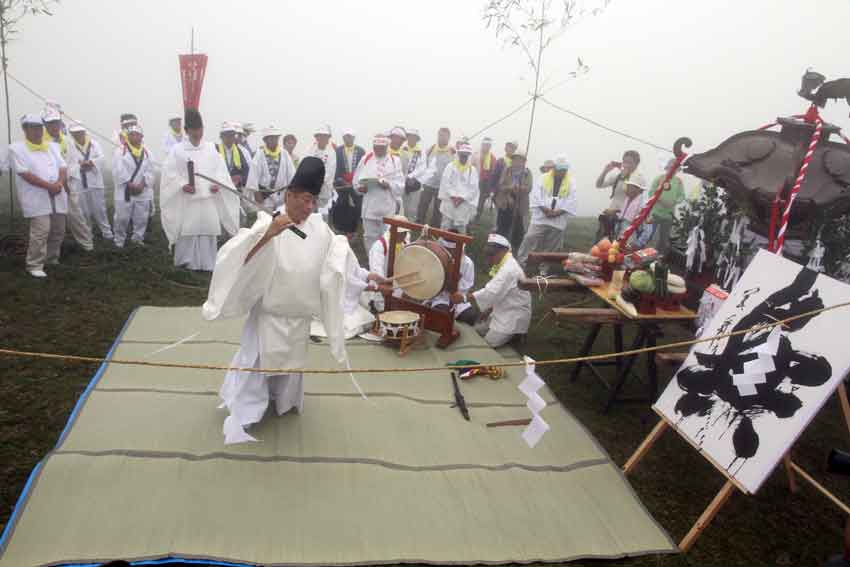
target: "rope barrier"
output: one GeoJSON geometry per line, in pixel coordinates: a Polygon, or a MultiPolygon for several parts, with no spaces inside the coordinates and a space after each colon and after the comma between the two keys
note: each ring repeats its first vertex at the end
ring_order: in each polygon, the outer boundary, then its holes
{"type": "MultiPolygon", "coordinates": [[[[264,374],[338,374],[361,373],[406,373],[447,371],[447,366],[412,368],[307,369],[270,369],[246,367],[236,367],[217,365],[200,365],[115,359],[23,351],[8,349],[0,349],[0,355],[59,360],[84,363],[104,363],[122,365],[205,370],[250,372],[264,374]]],[[[718,340],[784,325],[793,321],[850,306],[849,301],[779,320],[709,337],[671,343],[605,354],[535,361],[536,366],[545,366],[597,361],[689,346],[718,340]]],[[[525,361],[490,364],[471,365],[464,368],[494,368],[521,367],[526,365],[525,361]]]]}

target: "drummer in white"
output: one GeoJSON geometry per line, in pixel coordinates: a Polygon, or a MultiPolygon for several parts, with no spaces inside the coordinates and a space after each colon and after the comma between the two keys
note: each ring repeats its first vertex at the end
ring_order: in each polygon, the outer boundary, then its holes
{"type": "MultiPolygon", "coordinates": [[[[457,288],[460,293],[465,294],[471,290],[474,284],[475,274],[475,267],[471,258],[465,252],[462,257],[459,272],[459,279],[457,288]]],[[[456,320],[472,325],[476,323],[480,313],[476,307],[470,302],[452,304],[451,310],[456,320]]],[[[450,311],[450,293],[444,290],[434,298],[424,303],[437,310],[450,311]]],[[[456,246],[455,242],[440,238],[438,242],[451,253],[456,246]]]]}
{"type": "Polygon", "coordinates": [[[522,290],[518,287],[519,280],[524,276],[523,270],[511,254],[511,247],[507,239],[498,234],[490,234],[484,251],[488,262],[492,267],[490,273],[491,279],[483,289],[467,294],[459,291],[452,294],[452,302],[458,304],[469,302],[476,306],[485,316],[476,328],[478,332],[492,348],[496,348],[506,344],[517,334],[527,334],[531,317],[531,297],[528,291],[522,290]],[[488,318],[485,314],[488,310],[492,310],[488,318]]]}

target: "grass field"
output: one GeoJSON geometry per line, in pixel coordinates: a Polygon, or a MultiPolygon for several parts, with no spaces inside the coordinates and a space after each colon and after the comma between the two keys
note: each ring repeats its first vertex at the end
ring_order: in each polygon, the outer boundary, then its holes
{"type": "MultiPolygon", "coordinates": [[[[0,256],[0,348],[98,356],[104,356],[132,310],[139,305],[175,306],[198,305],[204,300],[209,277],[174,269],[158,222],[151,223],[146,247],[119,251],[98,240],[94,254],[85,254],[68,243],[63,251],[62,266],[51,269],[47,281],[35,281],[24,272],[22,258],[0,256]]],[[[797,494],[789,494],[784,475],[777,471],[756,497],[734,496],[688,555],[649,557],[620,562],[632,566],[815,566],[840,549],[844,517],[826,500],[804,483],[797,494]]],[[[2,530],[32,468],[53,447],[76,401],[96,370],[96,366],[0,356],[0,526],[2,530]]],[[[667,433],[643,462],[631,482],[652,514],[676,540],[681,539],[723,483],[723,477],[674,433],[667,433]]],[[[656,422],[647,404],[618,405],[609,416],[599,412],[608,391],[587,373],[576,383],[567,382],[569,367],[543,367],[541,373],[564,405],[584,423],[617,462],[622,464],[656,422]]],[[[551,307],[588,301],[587,295],[578,293],[549,293],[542,297],[535,294],[535,313],[526,349],[537,360],[577,354],[587,328],[578,324],[556,324],[551,317],[541,320],[551,307]]],[[[847,480],[828,476],[823,472],[826,453],[833,447],[846,447],[849,437],[834,399],[813,423],[796,448],[795,459],[848,502],[850,491],[847,480]]],[[[588,249],[595,226],[595,219],[574,219],[566,239],[571,249],[588,249]]],[[[479,237],[471,253],[479,269],[478,285],[485,280],[479,237]]],[[[674,326],[662,341],[689,337],[688,330],[674,326]]],[[[610,339],[604,332],[597,351],[609,351],[610,339]]],[[[0,223],[0,234],[8,227],[8,217],[0,223]]],[[[663,367],[663,385],[672,371],[663,367]]],[[[644,392],[638,383],[632,386],[635,394],[644,392]]]]}

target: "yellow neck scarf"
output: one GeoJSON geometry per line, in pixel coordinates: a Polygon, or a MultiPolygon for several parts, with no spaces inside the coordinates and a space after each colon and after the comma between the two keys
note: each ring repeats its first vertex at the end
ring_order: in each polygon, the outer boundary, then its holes
{"type": "Polygon", "coordinates": [[[281,153],[281,147],[279,144],[274,151],[270,150],[264,144],[263,149],[265,155],[273,159],[278,159],[281,153]]]}
{"type": "Polygon", "coordinates": [[[455,159],[453,163],[454,163],[454,167],[461,173],[465,173],[469,168],[471,164],[469,158],[466,163],[467,164],[462,164],[459,159],[455,159]]]}
{"type": "MultiPolygon", "coordinates": [[[[231,153],[232,163],[235,168],[241,169],[242,165],[241,160],[241,155],[237,148],[237,145],[234,143],[231,147],[231,153]]],[[[223,142],[219,146],[219,152],[222,158],[227,162],[225,155],[225,147],[223,142]]]]}
{"type": "Polygon", "coordinates": [[[510,251],[505,253],[505,254],[499,262],[490,269],[489,274],[491,278],[494,277],[512,255],[510,251]]]}
{"type": "Polygon", "coordinates": [[[434,145],[434,150],[438,153],[447,153],[451,151],[451,145],[448,144],[445,146],[434,145]]]}
{"type": "Polygon", "coordinates": [[[132,145],[128,138],[126,147],[127,147],[135,159],[139,159],[142,155],[143,151],[143,145],[139,145],[138,147],[132,145]]]}
{"type": "Polygon", "coordinates": [[[401,157],[401,148],[396,149],[391,146],[388,147],[390,155],[396,156],[397,157],[401,157]]]}
{"type": "MultiPolygon", "coordinates": [[[[553,196],[555,179],[554,170],[551,170],[542,176],[542,186],[545,193],[549,196],[553,196]]],[[[564,198],[570,193],[570,179],[569,172],[567,172],[561,182],[558,194],[558,198],[564,198]]]]}
{"type": "Polygon", "coordinates": [[[505,155],[503,159],[505,164],[506,169],[507,168],[511,167],[512,163],[512,157],[507,155],[505,155]]]}
{"type": "Polygon", "coordinates": [[[353,145],[349,146],[348,145],[344,145],[344,152],[347,154],[353,153],[354,147],[353,145]]]}
{"type": "Polygon", "coordinates": [[[491,166],[491,163],[492,153],[488,151],[487,153],[482,156],[482,169],[485,170],[489,170],[491,166]]]}
{"type": "Polygon", "coordinates": [[[60,153],[64,156],[67,152],[67,147],[66,140],[64,134],[60,131],[58,140],[52,138],[45,128],[43,139],[43,143],[48,142],[46,143],[52,142],[57,143],[60,147],[60,153]]]}
{"type": "Polygon", "coordinates": [[[84,154],[87,152],[90,145],[90,138],[87,134],[84,142],[82,146],[76,143],[75,139],[75,144],[76,148],[80,151],[80,153],[84,154]]]}
{"type": "Polygon", "coordinates": [[[121,130],[119,134],[120,141],[124,144],[128,144],[128,135],[126,131],[125,130],[121,130]]]}
{"type": "Polygon", "coordinates": [[[172,133],[177,137],[179,138],[182,137],[183,133],[183,132],[182,128],[177,129],[173,128],[171,128],[172,133]]]}
{"type": "Polygon", "coordinates": [[[50,138],[49,136],[43,136],[41,143],[37,144],[32,143],[27,139],[24,140],[27,148],[31,151],[40,151],[47,152],[49,148],[50,138]]]}
{"type": "Polygon", "coordinates": [[[417,144],[417,145],[412,148],[411,148],[407,145],[403,146],[404,150],[410,153],[420,152],[421,154],[421,149],[419,144],[417,144]]]}

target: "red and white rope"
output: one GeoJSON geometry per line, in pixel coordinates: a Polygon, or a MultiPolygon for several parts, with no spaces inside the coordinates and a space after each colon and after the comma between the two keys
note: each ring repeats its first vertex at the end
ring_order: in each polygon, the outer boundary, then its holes
{"type": "Polygon", "coordinates": [[[813,113],[813,119],[815,126],[807,151],[803,159],[798,176],[788,198],[777,235],[774,253],[781,254],[784,243],[785,234],[790,218],[791,209],[805,179],[816,148],[820,140],[823,127],[823,122],[815,109],[813,113]]]}

